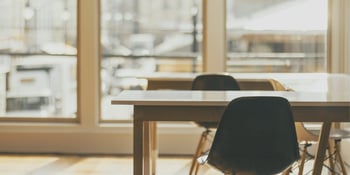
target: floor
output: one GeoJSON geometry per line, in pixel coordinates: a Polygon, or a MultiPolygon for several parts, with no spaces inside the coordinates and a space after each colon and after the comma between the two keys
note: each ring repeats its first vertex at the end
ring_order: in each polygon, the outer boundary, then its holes
{"type": "MultiPolygon", "coordinates": [[[[68,155],[46,154],[0,154],[0,175],[132,175],[132,157],[128,156],[105,156],[97,155],[93,156],[79,155],[68,155]]],[[[188,175],[191,159],[189,156],[176,157],[172,156],[161,156],[157,161],[157,175],[188,175]]],[[[199,175],[221,175],[223,174],[211,167],[207,166],[201,166],[199,175]]],[[[306,166],[305,173],[312,167],[312,162],[309,162],[306,166]]],[[[324,168],[322,175],[328,175],[328,171],[324,168]]],[[[290,174],[297,174],[297,170],[290,174]]]]}
{"type": "MultiPolygon", "coordinates": [[[[28,155],[6,154],[0,154],[0,175],[132,175],[132,157],[128,156],[87,156],[65,155],[28,155]]],[[[160,157],[157,161],[157,174],[162,175],[187,175],[189,171],[191,157],[175,157],[169,156],[167,157],[160,157]]],[[[220,175],[222,174],[215,169],[203,166],[201,174],[204,175],[220,175]]]]}

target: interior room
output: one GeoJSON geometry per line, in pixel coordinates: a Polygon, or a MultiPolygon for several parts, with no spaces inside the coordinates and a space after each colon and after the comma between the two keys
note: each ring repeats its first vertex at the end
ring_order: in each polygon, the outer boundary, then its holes
{"type": "MultiPolygon", "coordinates": [[[[288,97],[295,93],[308,102],[309,94],[322,93],[316,98],[325,101],[330,100],[331,107],[340,104],[349,110],[313,113],[305,123],[306,128],[320,131],[314,139],[316,143],[323,140],[322,133],[333,132],[324,123],[312,118],[321,115],[342,115],[326,121],[329,127],[350,131],[350,106],[350,1],[345,0],[124,0],[0,0],[0,174],[94,174],[189,174],[194,155],[204,129],[191,120],[184,117],[174,120],[152,118],[140,124],[134,118],[138,115],[135,103],[130,102],[135,97],[122,94],[126,92],[187,91],[194,90],[193,83],[195,77],[202,74],[223,74],[235,77],[242,91],[270,93],[274,96],[279,93],[288,97]],[[260,83],[267,78],[272,85],[270,90],[260,83]],[[145,141],[152,141],[152,151],[146,151],[145,141]],[[334,75],[345,79],[330,80],[334,75]],[[156,134],[148,139],[148,131],[156,134]],[[334,97],[330,92],[338,92],[334,97]]],[[[330,169],[336,169],[338,174],[345,174],[341,167],[332,168],[330,163],[316,159],[305,164],[304,174],[321,174],[335,173],[330,169]],[[325,164],[313,172],[317,161],[325,164]]],[[[350,137],[341,139],[339,151],[346,170],[350,173],[350,137]]],[[[198,174],[222,174],[219,169],[206,165],[199,165],[198,174]]],[[[309,157],[318,157],[322,146],[315,143],[308,148],[309,157]]],[[[205,149],[209,149],[215,134],[214,130],[205,149]]],[[[293,96],[290,100],[293,108],[299,104],[293,96]]],[[[298,168],[290,170],[289,174],[298,174],[298,168]]],[[[303,122],[300,116],[295,112],[295,120],[303,122]]],[[[155,100],[167,100],[167,94],[155,100]]],[[[162,112],[165,118],[173,113],[162,112]]],[[[179,93],[177,98],[186,98],[179,93]]]]}

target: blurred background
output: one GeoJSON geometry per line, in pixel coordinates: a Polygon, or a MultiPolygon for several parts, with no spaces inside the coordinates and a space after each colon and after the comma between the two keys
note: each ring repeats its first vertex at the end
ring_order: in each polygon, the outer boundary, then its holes
{"type": "MultiPolygon", "coordinates": [[[[77,106],[77,0],[0,0],[0,79],[0,116],[4,118],[64,118],[76,118],[77,106]]],[[[96,59],[100,60],[101,94],[101,121],[131,121],[131,108],[113,106],[109,105],[111,97],[126,89],[144,89],[147,85],[147,81],[139,77],[160,72],[170,72],[197,73],[202,71],[202,0],[101,0],[100,20],[101,26],[101,42],[102,55],[96,59]]],[[[227,48],[226,71],[231,73],[238,72],[325,72],[326,64],[327,10],[328,6],[326,0],[226,0],[226,24],[227,48]]]]}

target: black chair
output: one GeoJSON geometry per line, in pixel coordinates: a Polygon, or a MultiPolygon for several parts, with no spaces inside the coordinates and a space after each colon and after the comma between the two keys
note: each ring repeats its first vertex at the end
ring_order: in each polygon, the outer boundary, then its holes
{"type": "MultiPolygon", "coordinates": [[[[240,90],[239,84],[238,83],[233,77],[229,75],[219,74],[204,74],[197,76],[193,81],[192,86],[192,90],[240,90]]],[[[199,165],[197,161],[196,162],[197,159],[204,151],[206,143],[208,140],[209,132],[210,134],[212,128],[216,128],[218,124],[218,122],[196,122],[197,125],[205,128],[205,130],[202,134],[195,153],[193,157],[193,158],[189,174],[192,175],[193,173],[197,174],[199,165]]]]}
{"type": "Polygon", "coordinates": [[[251,174],[268,175],[280,173],[289,167],[293,163],[299,159],[299,151],[294,121],[289,102],[285,99],[281,97],[241,97],[230,102],[224,112],[218,127],[207,159],[208,163],[226,174],[244,173],[251,174]]]}

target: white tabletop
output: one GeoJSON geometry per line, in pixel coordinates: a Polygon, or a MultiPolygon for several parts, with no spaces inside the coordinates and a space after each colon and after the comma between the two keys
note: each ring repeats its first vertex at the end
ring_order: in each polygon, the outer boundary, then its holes
{"type": "MultiPolygon", "coordinates": [[[[178,90],[132,91],[134,90],[124,91],[112,99],[112,104],[119,104],[152,105],[156,103],[160,105],[169,105],[179,104],[194,105],[199,102],[211,105],[215,104],[220,105],[240,96],[281,96],[286,98],[295,105],[301,105],[307,102],[307,106],[311,102],[316,105],[320,105],[324,104],[329,105],[335,104],[336,105],[349,105],[350,99],[350,76],[343,74],[300,74],[296,73],[276,74],[273,73],[269,74],[255,74],[237,74],[239,78],[267,78],[265,77],[273,78],[277,80],[295,91],[291,92],[277,91],[217,91],[192,91],[178,90]]],[[[188,75],[181,78],[187,79],[192,78],[188,75]]],[[[167,77],[171,79],[177,77],[167,77]]],[[[160,77],[153,77],[156,78],[162,78],[160,77]]]]}
{"type": "Polygon", "coordinates": [[[305,103],[317,105],[349,105],[350,99],[350,76],[343,74],[261,74],[240,74],[241,78],[246,77],[251,77],[255,75],[255,77],[272,77],[281,82],[288,85],[291,88],[295,90],[294,92],[274,91],[214,91],[172,90],[138,91],[132,90],[124,91],[112,99],[112,104],[148,105],[153,105],[156,103],[160,105],[171,105],[175,104],[198,105],[199,102],[202,105],[214,105],[212,104],[222,105],[235,98],[242,96],[281,96],[287,98],[294,105],[302,105],[305,103]]]}
{"type": "Polygon", "coordinates": [[[220,106],[225,105],[231,100],[239,97],[248,96],[280,96],[285,98],[289,100],[293,106],[305,106],[303,105],[311,106],[350,106],[350,95],[339,95],[326,92],[309,92],[277,91],[209,91],[165,90],[155,90],[151,91],[135,90],[128,90],[124,91],[117,96],[112,99],[111,103],[114,104],[141,105],[146,106],[155,105],[159,106],[176,105],[197,106],[195,105],[206,106],[220,106]]]}

